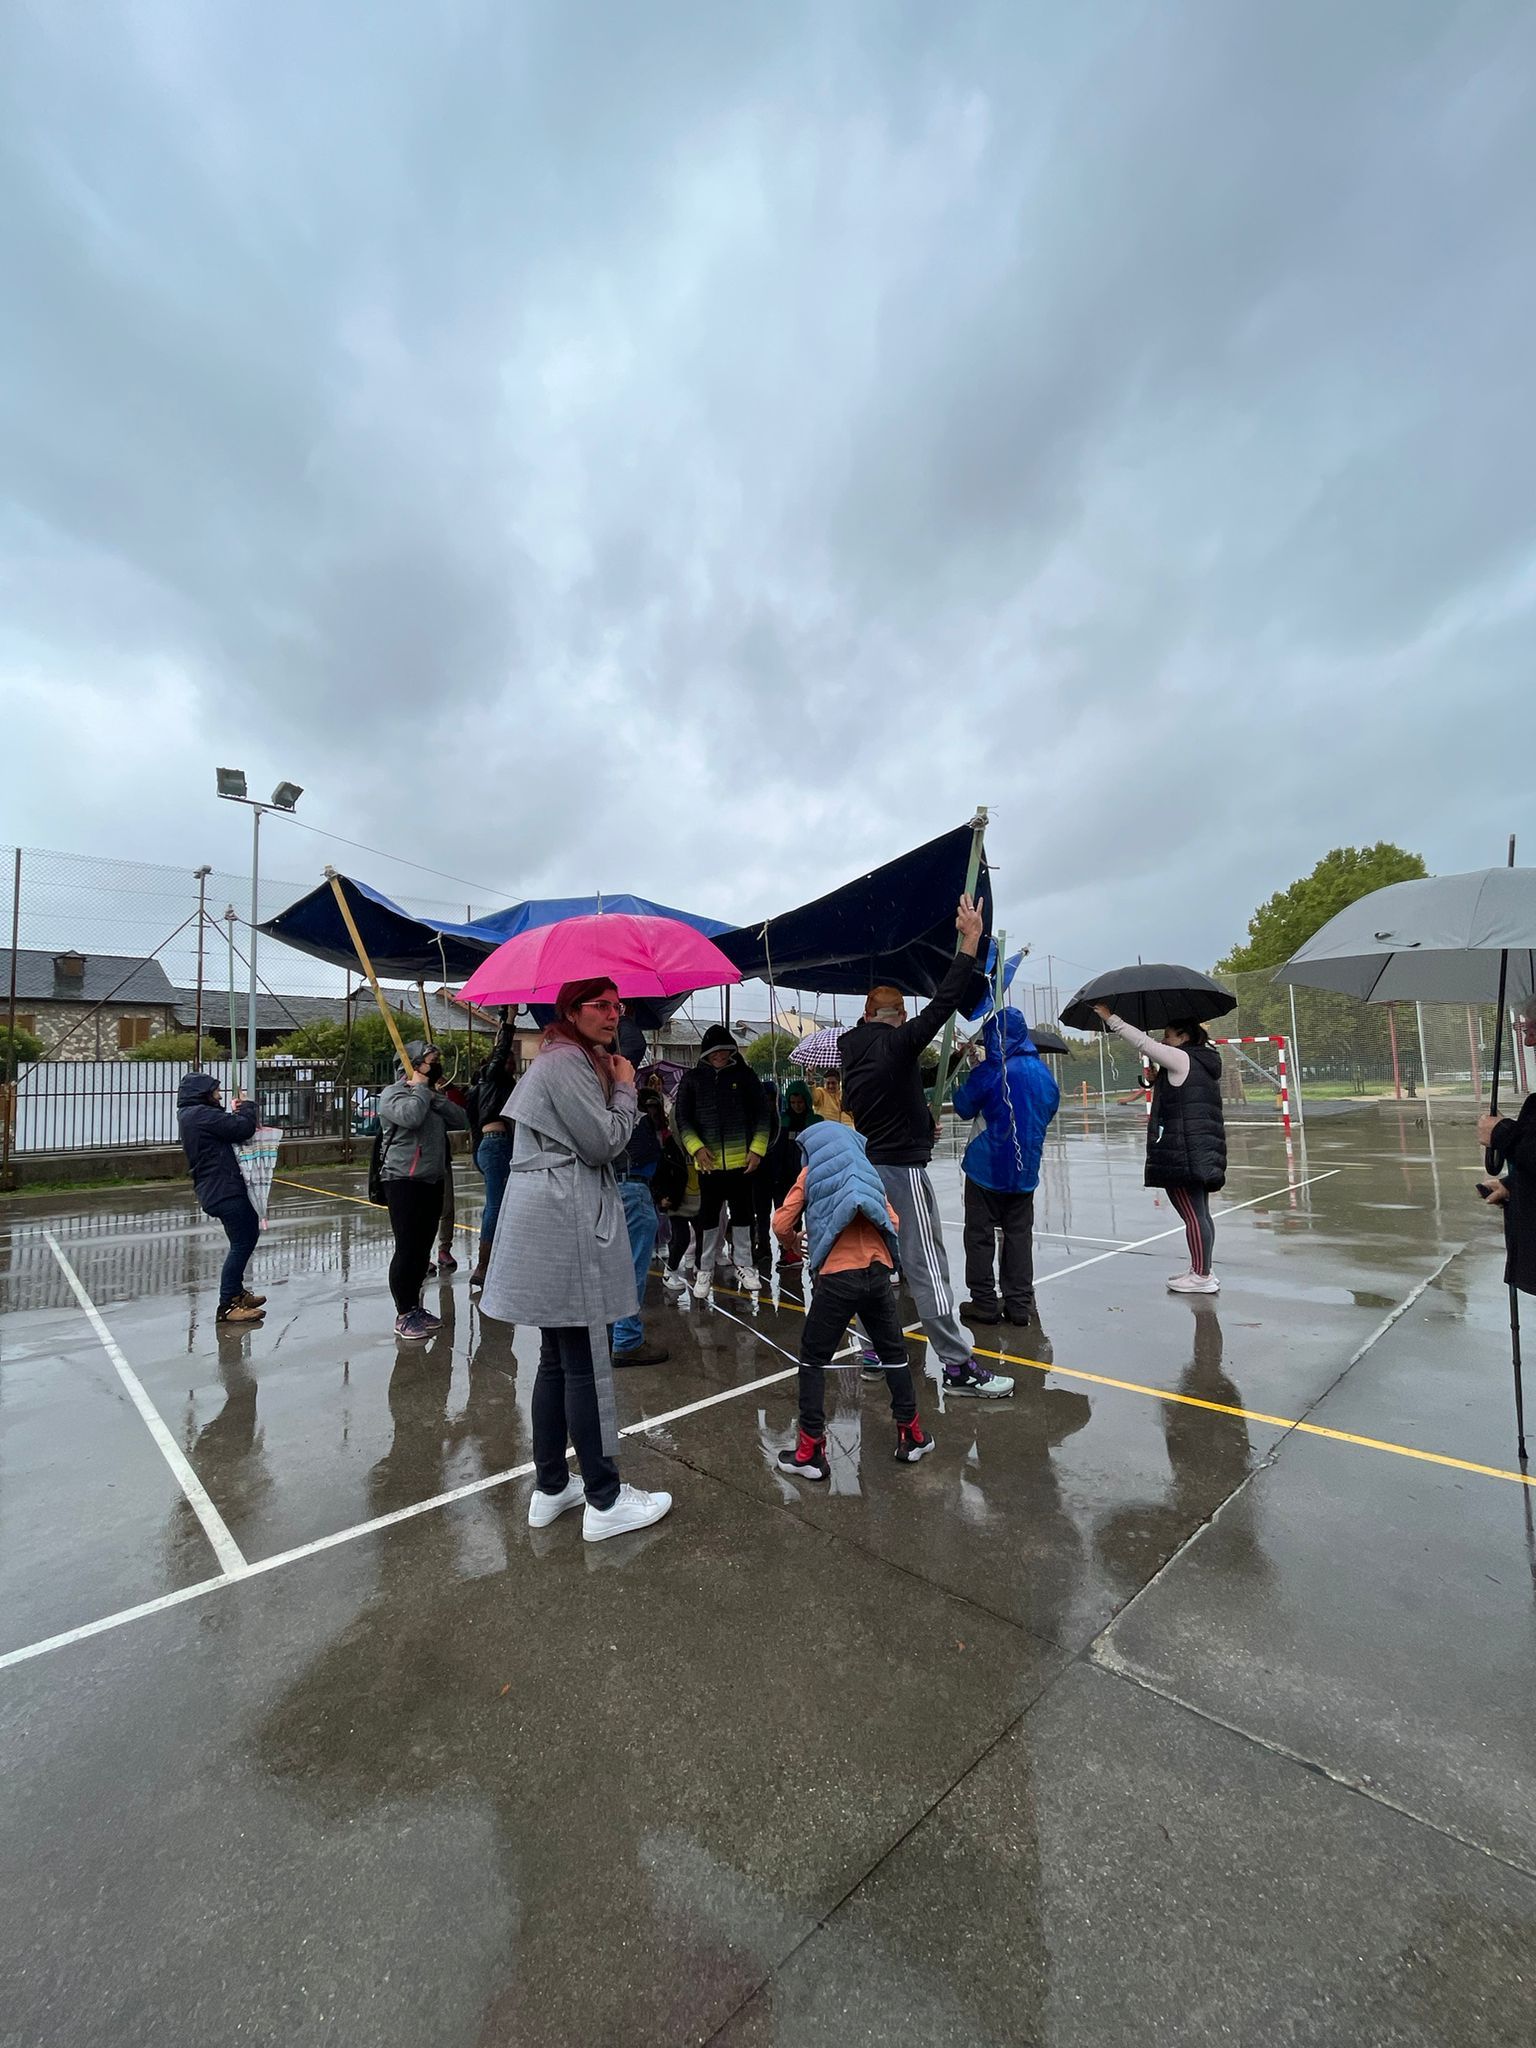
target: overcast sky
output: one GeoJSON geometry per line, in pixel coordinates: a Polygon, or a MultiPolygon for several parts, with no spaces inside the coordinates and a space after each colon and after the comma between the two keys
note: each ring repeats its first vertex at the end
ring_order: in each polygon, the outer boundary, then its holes
{"type": "MultiPolygon", "coordinates": [[[[221,0],[90,9],[15,0],[0,29],[0,701],[0,839],[238,868],[245,822],[211,795],[216,761],[303,782],[309,821],[480,884],[493,897],[624,887],[731,919],[787,907],[992,805],[1001,924],[1090,971],[1140,952],[1208,962],[1239,937],[1256,902],[1336,844],[1395,837],[1444,870],[1493,863],[1516,828],[1536,861],[1536,716],[1536,8],[1446,0],[679,4],[664,0],[221,0]]],[[[274,867],[308,884],[327,858],[393,889],[463,901],[463,891],[275,825],[274,867]]]]}

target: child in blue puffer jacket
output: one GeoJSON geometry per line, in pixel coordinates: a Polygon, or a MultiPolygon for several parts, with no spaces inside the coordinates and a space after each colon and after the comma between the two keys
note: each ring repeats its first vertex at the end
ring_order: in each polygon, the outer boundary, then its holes
{"type": "Polygon", "coordinates": [[[896,1462],[916,1463],[936,1446],[921,1424],[905,1339],[890,1283],[900,1220],[887,1198],[878,1170],[868,1160],[863,1137],[846,1125],[821,1121],[796,1134],[806,1164],[773,1217],[773,1227],[783,1252],[791,1260],[802,1253],[814,1289],[802,1329],[799,1372],[799,1425],[795,1450],[779,1453],[778,1469],[811,1480],[826,1480],[825,1373],[856,1315],[884,1368],[897,1427],[896,1462]]]}
{"type": "Polygon", "coordinates": [[[985,1120],[963,1156],[965,1281],[971,1298],[961,1308],[962,1319],[972,1324],[1031,1323],[1036,1315],[1033,1274],[1033,1206],[1045,1134],[1059,1107],[1060,1089],[1033,1042],[1023,1014],[1010,1006],[986,1021],[983,1059],[954,1090],[953,1103],[957,1118],[985,1120]],[[994,1269],[997,1234],[1001,1234],[1001,1307],[994,1269]]]}

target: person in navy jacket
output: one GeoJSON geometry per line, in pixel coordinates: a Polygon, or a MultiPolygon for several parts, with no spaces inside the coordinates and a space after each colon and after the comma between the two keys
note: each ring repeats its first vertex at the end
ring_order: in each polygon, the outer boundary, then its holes
{"type": "Polygon", "coordinates": [[[195,1072],[184,1076],[178,1091],[178,1129],[200,1208],[223,1225],[229,1247],[221,1272],[217,1323],[258,1324],[263,1320],[265,1297],[250,1293],[244,1286],[246,1267],[260,1237],[260,1223],[248,1193],[235,1148],[250,1141],[259,1123],[259,1106],[238,1092],[229,1111],[221,1106],[219,1081],[207,1073],[195,1072]]]}

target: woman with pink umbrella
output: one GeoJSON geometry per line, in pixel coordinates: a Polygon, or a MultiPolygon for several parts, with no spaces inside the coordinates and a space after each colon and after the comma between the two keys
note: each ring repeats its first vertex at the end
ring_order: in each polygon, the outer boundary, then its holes
{"type": "Polygon", "coordinates": [[[529,1508],[529,1527],[546,1528],[567,1511],[584,1504],[583,1535],[589,1543],[648,1526],[670,1511],[671,1494],[645,1491],[621,1483],[610,1349],[610,1327],[638,1308],[627,1226],[612,1163],[629,1145],[638,1109],[634,1069],[628,1059],[608,1050],[624,1008],[612,979],[597,976],[562,986],[540,1051],[514,1090],[506,1109],[515,1132],[512,1162],[481,1300],[482,1313],[500,1321],[539,1325],[542,1343],[532,1402],[533,1449],[537,1477],[529,1508]],[[580,1478],[569,1474],[567,1444],[575,1446],[580,1478]]]}
{"type": "Polygon", "coordinates": [[[543,1334],[532,1416],[537,1483],[529,1507],[530,1526],[542,1529],[585,1500],[584,1535],[589,1542],[648,1526],[669,1512],[672,1496],[620,1484],[611,1348],[612,1326],[639,1309],[636,1275],[614,1162],[627,1150],[638,1112],[634,1067],[612,1047],[624,1009],[619,993],[660,998],[741,979],[737,969],[707,938],[679,920],[623,913],[576,917],[516,935],[482,963],[463,990],[464,999],[486,1005],[555,1003],[555,1015],[538,1054],[505,1106],[515,1131],[513,1157],[481,1300],[483,1314],[508,1322],[536,1323],[543,1334]],[[582,1479],[569,1478],[567,1442],[574,1442],[582,1479]]]}

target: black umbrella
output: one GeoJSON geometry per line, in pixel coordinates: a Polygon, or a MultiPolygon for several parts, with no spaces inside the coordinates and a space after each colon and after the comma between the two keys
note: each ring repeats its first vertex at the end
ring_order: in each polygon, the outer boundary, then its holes
{"type": "Polygon", "coordinates": [[[1037,1049],[1042,1055],[1057,1056],[1069,1054],[1071,1049],[1067,1041],[1056,1032],[1048,1027],[1037,1025],[1030,1025],[1030,1036],[1037,1049]]]}
{"type": "Polygon", "coordinates": [[[1188,1021],[1202,1022],[1231,1013],[1237,1006],[1237,998],[1207,976],[1183,965],[1139,962],[1099,975],[1083,986],[1062,1009],[1059,1022],[1076,1029],[1099,1032],[1105,1028],[1092,1006],[1102,1002],[1124,1021],[1146,1031],[1188,1021]]]}

